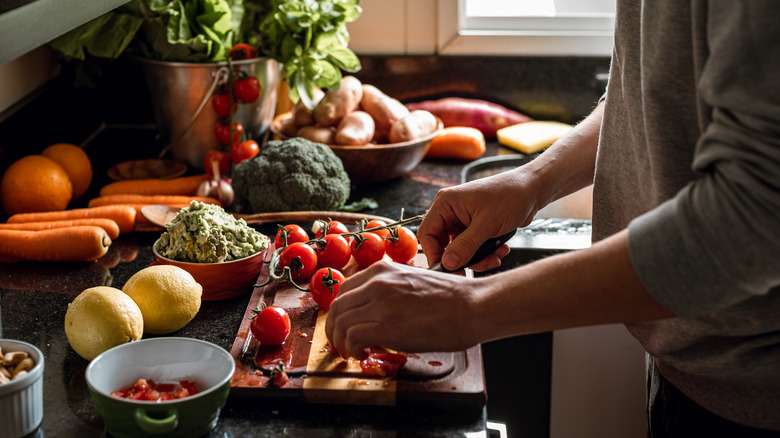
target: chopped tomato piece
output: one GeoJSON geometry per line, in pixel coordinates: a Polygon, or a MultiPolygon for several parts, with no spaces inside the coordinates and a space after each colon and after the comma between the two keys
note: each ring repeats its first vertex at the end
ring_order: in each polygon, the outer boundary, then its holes
{"type": "Polygon", "coordinates": [[[386,377],[393,377],[401,370],[406,363],[407,359],[403,354],[394,353],[381,349],[371,349],[367,358],[360,361],[360,366],[364,374],[386,377]]]}

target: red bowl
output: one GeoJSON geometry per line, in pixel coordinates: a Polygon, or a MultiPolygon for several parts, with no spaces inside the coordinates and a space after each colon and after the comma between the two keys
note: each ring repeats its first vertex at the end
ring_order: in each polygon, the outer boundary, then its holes
{"type": "Polygon", "coordinates": [[[189,272],[202,287],[202,300],[207,301],[227,299],[241,295],[252,291],[262,268],[267,249],[248,257],[236,260],[216,263],[205,263],[183,262],[170,259],[160,255],[157,251],[155,242],[153,250],[156,259],[151,265],[167,264],[179,267],[189,272]]]}

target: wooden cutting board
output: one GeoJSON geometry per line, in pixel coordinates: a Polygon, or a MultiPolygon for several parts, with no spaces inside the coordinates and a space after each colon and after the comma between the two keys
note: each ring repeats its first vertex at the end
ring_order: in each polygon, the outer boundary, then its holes
{"type": "MultiPolygon", "coordinates": [[[[308,403],[326,403],[384,405],[397,405],[435,402],[440,405],[481,408],[486,398],[480,346],[461,352],[408,354],[407,365],[393,378],[383,378],[363,374],[358,361],[353,359],[345,360],[333,352],[328,344],[324,330],[327,311],[321,311],[308,292],[299,291],[287,283],[273,283],[263,287],[255,287],[249,302],[231,351],[237,365],[232,382],[232,392],[248,396],[293,399],[308,403]],[[250,333],[252,310],[262,303],[284,307],[291,317],[292,329],[287,341],[282,346],[261,346],[250,333]],[[287,384],[280,388],[269,385],[269,373],[281,360],[285,365],[290,379],[287,384]]],[[[428,267],[424,255],[419,254],[409,263],[422,268],[428,267]]],[[[353,275],[359,268],[352,260],[343,271],[346,276],[353,275]]],[[[267,263],[258,277],[258,285],[266,281],[268,274],[267,263]]],[[[472,275],[469,270],[452,275],[472,275]]]]}

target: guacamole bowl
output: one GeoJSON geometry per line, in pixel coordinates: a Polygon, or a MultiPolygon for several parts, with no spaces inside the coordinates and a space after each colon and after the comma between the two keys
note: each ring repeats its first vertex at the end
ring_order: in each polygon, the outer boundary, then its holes
{"type": "Polygon", "coordinates": [[[221,300],[235,297],[252,291],[263,265],[264,258],[267,253],[267,248],[253,255],[240,259],[229,261],[208,263],[183,262],[164,257],[157,252],[157,240],[153,246],[155,260],[151,265],[164,264],[177,266],[189,272],[193,277],[203,288],[202,297],[203,301],[221,300]]]}
{"type": "Polygon", "coordinates": [[[212,343],[191,338],[160,337],[127,343],[108,350],[93,359],[87,367],[85,377],[91,398],[111,436],[123,438],[159,436],[174,437],[193,437],[206,435],[216,426],[229,394],[231,379],[235,371],[235,361],[228,351],[212,343]],[[142,391],[136,392],[134,397],[127,393],[122,397],[111,393],[122,392],[130,387],[140,388],[139,379],[144,379],[147,387],[173,393],[173,389],[162,390],[162,385],[177,387],[195,387],[194,392],[178,393],[172,399],[148,400],[162,395],[142,391]]]}

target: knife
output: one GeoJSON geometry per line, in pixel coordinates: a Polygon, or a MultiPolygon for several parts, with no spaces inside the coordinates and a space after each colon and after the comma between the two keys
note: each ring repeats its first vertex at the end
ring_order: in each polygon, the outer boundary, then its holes
{"type": "Polygon", "coordinates": [[[455,270],[449,270],[443,267],[440,260],[427,269],[431,270],[445,272],[455,272],[479,262],[491,254],[502,245],[509,241],[516,233],[516,229],[501,236],[489,239],[482,244],[476,251],[472,258],[467,263],[455,270]]]}

